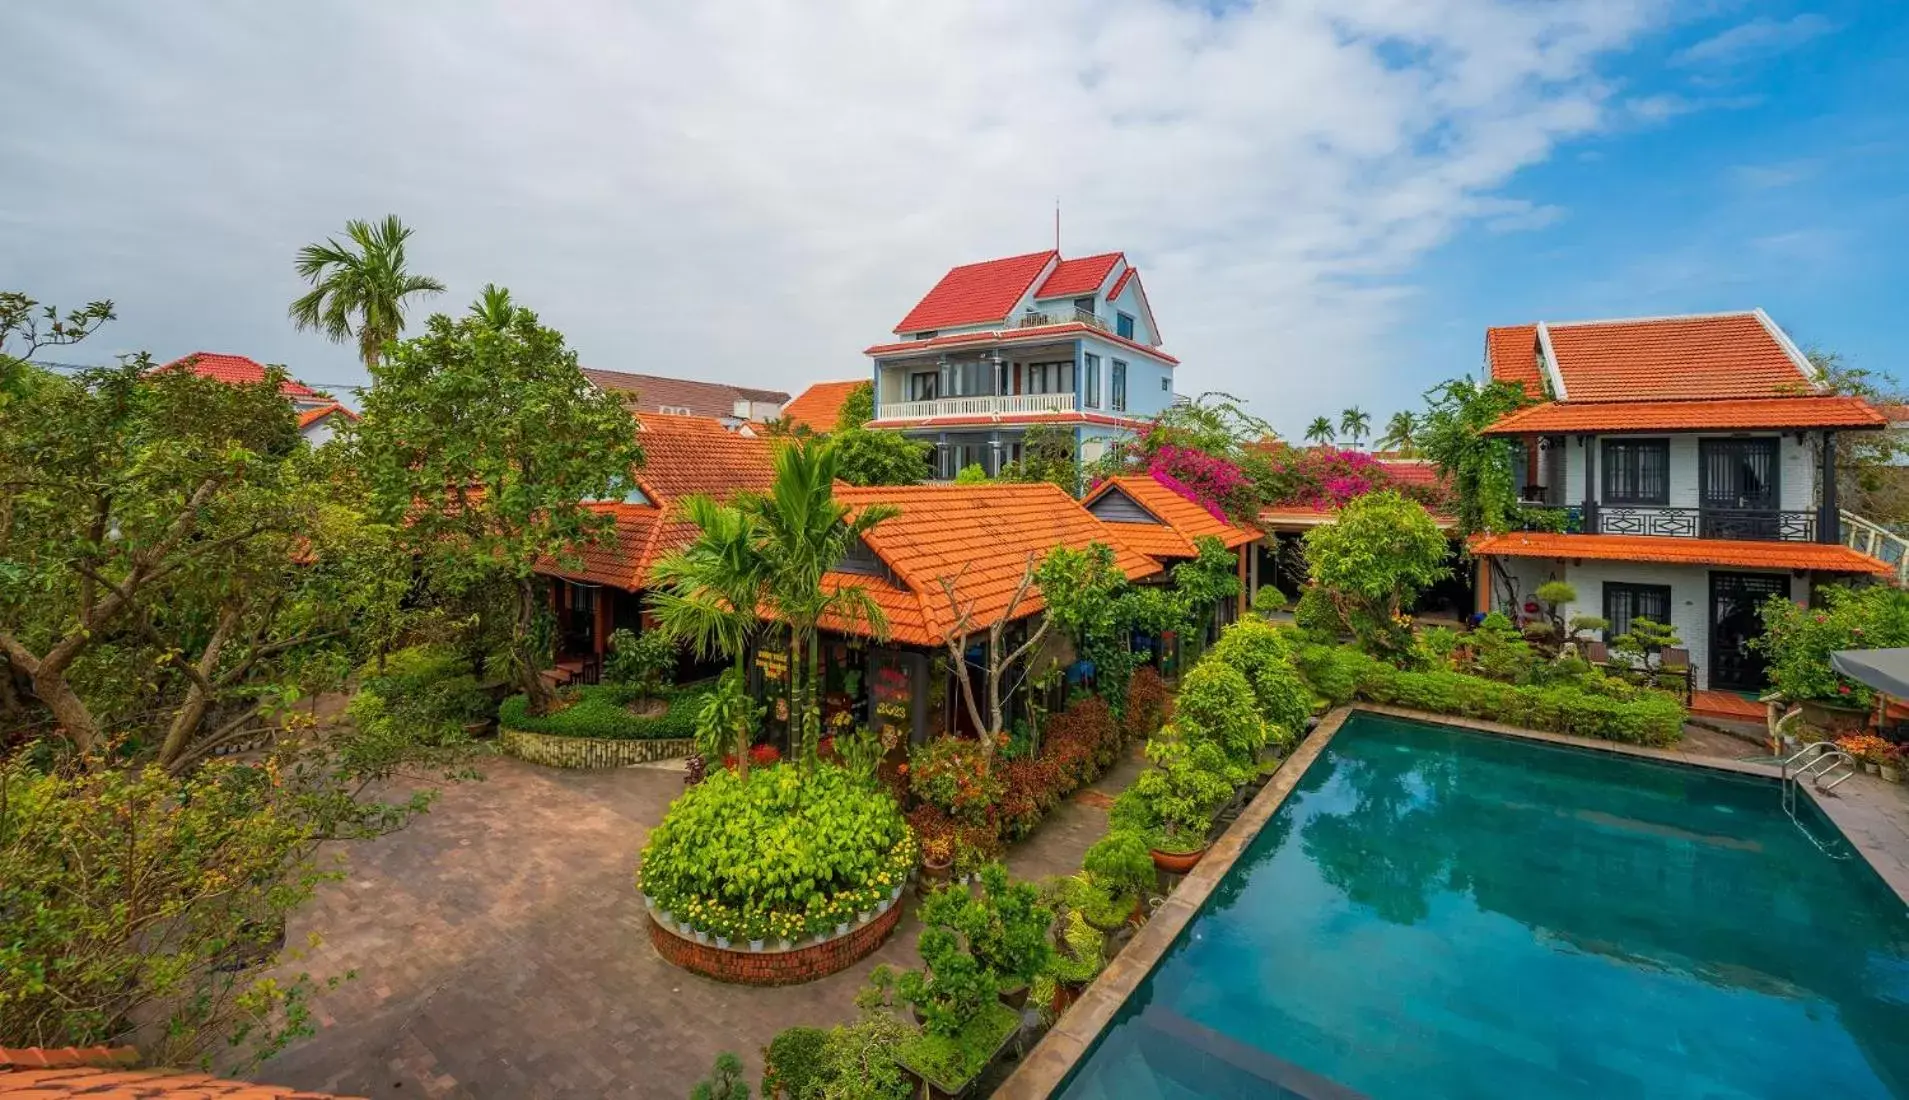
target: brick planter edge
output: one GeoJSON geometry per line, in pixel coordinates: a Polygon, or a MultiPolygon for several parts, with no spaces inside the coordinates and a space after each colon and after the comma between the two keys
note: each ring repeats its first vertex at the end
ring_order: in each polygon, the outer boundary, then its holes
{"type": "Polygon", "coordinates": [[[542,734],[506,728],[499,729],[499,745],[506,754],[535,764],[572,769],[596,769],[620,767],[687,756],[695,751],[693,739],[594,739],[542,734]]]}
{"type": "Polygon", "coordinates": [[[877,950],[899,922],[904,907],[899,900],[868,923],[852,928],[847,934],[793,949],[756,952],[701,943],[662,926],[653,913],[648,914],[651,942],[666,961],[694,973],[728,983],[758,986],[775,986],[799,984],[842,971],[877,950]]]}

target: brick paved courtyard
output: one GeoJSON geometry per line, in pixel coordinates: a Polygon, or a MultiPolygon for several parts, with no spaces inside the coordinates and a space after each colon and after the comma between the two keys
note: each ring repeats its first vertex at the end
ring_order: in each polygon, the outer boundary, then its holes
{"type": "MultiPolygon", "coordinates": [[[[681,785],[679,774],[644,766],[600,772],[561,772],[500,757],[486,764],[487,780],[448,788],[432,812],[398,835],[350,849],[347,880],[328,885],[290,927],[289,943],[316,932],[325,942],[304,964],[320,980],[355,968],[358,977],[314,999],[319,1032],[250,1074],[271,1083],[374,1097],[683,1097],[724,1048],[743,1056],[753,1085],[760,1072],[760,1049],[779,1029],[799,1023],[827,1026],[853,1016],[852,997],[877,962],[914,966],[915,924],[910,916],[877,954],[843,974],[789,989],[749,989],[698,978],[662,962],[649,943],[633,876],[637,854],[681,785]]],[[[1061,809],[1009,857],[1015,874],[1032,877],[1075,869],[1085,848],[1105,831],[1105,794],[1122,788],[1141,766],[1129,760],[1061,809]]]]}

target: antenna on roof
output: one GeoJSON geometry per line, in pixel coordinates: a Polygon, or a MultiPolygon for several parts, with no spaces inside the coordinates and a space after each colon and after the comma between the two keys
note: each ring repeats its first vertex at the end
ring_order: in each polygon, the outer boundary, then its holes
{"type": "Polygon", "coordinates": [[[1061,245],[1061,206],[1059,197],[1057,197],[1055,207],[1055,235],[1054,250],[1058,255],[1061,245]]]}

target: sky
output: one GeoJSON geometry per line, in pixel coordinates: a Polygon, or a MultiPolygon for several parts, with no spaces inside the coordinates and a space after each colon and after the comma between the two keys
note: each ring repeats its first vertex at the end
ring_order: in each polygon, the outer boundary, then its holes
{"type": "Polygon", "coordinates": [[[464,3],[21,0],[1,5],[0,285],[61,306],[110,297],[119,320],[61,360],[98,363],[140,349],[164,360],[197,350],[244,354],[335,388],[367,381],[351,350],[288,323],[297,248],[392,212],[415,229],[409,263],[448,287],[416,309],[458,311],[493,281],[565,334],[587,366],[797,390],[812,380],[866,376],[864,356],[951,265],[1048,248],[1059,201],[1064,254],[1122,250],[1141,271],[1183,394],[1225,390],[1291,436],[1315,415],[1359,404],[1379,423],[1439,381],[1479,370],[1486,325],[1763,307],[1799,340],[1871,369],[1909,375],[1898,341],[1909,263],[1909,3],[1604,0],[1302,0],[1197,4],[1161,0],[773,3],[464,3]]]}

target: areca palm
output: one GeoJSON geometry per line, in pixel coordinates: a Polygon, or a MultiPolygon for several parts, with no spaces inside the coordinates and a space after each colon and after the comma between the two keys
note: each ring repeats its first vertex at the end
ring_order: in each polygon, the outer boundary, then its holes
{"type": "Polygon", "coordinates": [[[1304,434],[1306,439],[1318,445],[1328,444],[1335,439],[1335,428],[1331,420],[1324,416],[1317,416],[1309,424],[1304,434]]]}
{"type": "Polygon", "coordinates": [[[469,311],[471,315],[483,321],[490,327],[500,331],[509,325],[516,312],[516,307],[507,288],[500,287],[493,283],[487,283],[476,301],[472,303],[469,311]]]}
{"type": "Polygon", "coordinates": [[[1403,410],[1394,413],[1387,423],[1386,431],[1377,444],[1379,448],[1396,451],[1406,457],[1415,456],[1417,449],[1416,435],[1419,425],[1414,413],[1403,410]]]}
{"type": "Polygon", "coordinates": [[[355,337],[361,360],[369,367],[378,363],[384,343],[396,338],[404,327],[407,299],[422,294],[443,292],[444,286],[435,279],[411,274],[405,269],[405,243],[412,231],[393,214],[376,223],[356,219],[346,222],[347,244],[334,239],[300,248],[295,263],[296,272],[314,288],[291,303],[288,313],[298,330],[318,330],[336,344],[355,337]]]}
{"type": "Polygon", "coordinates": [[[1338,427],[1351,439],[1354,448],[1358,447],[1369,432],[1370,424],[1370,415],[1356,405],[1342,411],[1338,427]]]}

